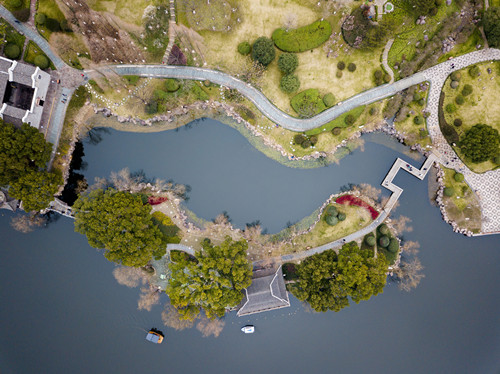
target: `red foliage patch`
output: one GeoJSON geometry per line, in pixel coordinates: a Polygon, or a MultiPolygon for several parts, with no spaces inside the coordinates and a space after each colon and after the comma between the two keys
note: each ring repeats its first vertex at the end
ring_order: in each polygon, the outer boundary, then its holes
{"type": "Polygon", "coordinates": [[[168,198],[167,197],[149,196],[148,199],[148,204],[153,205],[157,205],[162,203],[168,200],[168,198]]]}
{"type": "Polygon", "coordinates": [[[371,206],[367,203],[361,199],[352,195],[346,194],[336,199],[336,203],[341,204],[354,205],[362,207],[366,209],[370,212],[372,219],[376,219],[378,217],[379,213],[371,206]]]}

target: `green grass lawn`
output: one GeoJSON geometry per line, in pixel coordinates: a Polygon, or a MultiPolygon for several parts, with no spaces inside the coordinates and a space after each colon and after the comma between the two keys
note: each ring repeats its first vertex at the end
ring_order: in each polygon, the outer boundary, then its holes
{"type": "MultiPolygon", "coordinates": [[[[66,19],[55,0],[38,0],[37,5],[37,14],[41,13],[45,14],[47,18],[54,19],[60,23],[66,19]]],[[[44,25],[38,25],[37,23],[37,28],[40,34],[41,35],[49,41],[50,35],[53,33],[44,25]]]]}
{"type": "Polygon", "coordinates": [[[459,225],[459,227],[465,228],[475,233],[480,232],[481,226],[481,211],[477,197],[465,181],[461,182],[457,182],[454,178],[456,172],[452,169],[445,168],[441,166],[444,172],[444,183],[445,187],[452,187],[454,191],[454,195],[450,197],[446,196],[443,196],[443,200],[448,217],[459,225]]]}
{"type": "Polygon", "coordinates": [[[46,56],[49,60],[49,68],[53,70],[57,70],[52,62],[38,46],[37,44],[31,41],[29,41],[24,54],[24,61],[31,64],[34,64],[34,60],[37,55],[42,55],[46,56]]]}
{"type": "Polygon", "coordinates": [[[451,51],[441,56],[438,60],[439,63],[447,60],[451,57],[459,56],[467,53],[472,52],[477,50],[476,46],[484,44],[480,31],[476,28],[473,32],[469,37],[465,43],[459,44],[454,46],[451,51]]]}
{"type": "MultiPolygon", "coordinates": [[[[457,111],[451,114],[444,110],[445,119],[452,126],[456,118],[462,119],[463,124],[459,127],[454,127],[460,137],[469,129],[476,124],[486,124],[500,131],[500,102],[498,98],[500,95],[500,62],[487,62],[478,64],[481,74],[478,78],[472,78],[468,73],[468,69],[464,69],[460,71],[461,77],[458,88],[454,89],[450,87],[451,78],[446,81],[443,90],[446,96],[442,107],[455,102],[455,98],[460,94],[465,84],[470,84],[473,88],[473,92],[468,96],[464,96],[466,102],[462,105],[456,105],[457,111]],[[487,73],[487,68],[491,69],[491,74],[487,73]]],[[[461,158],[471,170],[480,173],[500,167],[491,161],[479,163],[473,163],[464,158],[457,146],[455,149],[461,158]]]]}
{"type": "Polygon", "coordinates": [[[89,7],[96,11],[103,12],[105,11],[113,14],[121,19],[125,22],[134,24],[138,26],[142,26],[142,17],[147,6],[152,4],[152,0],[86,0],[89,7]]]}
{"type": "Polygon", "coordinates": [[[18,32],[4,20],[0,18],[0,23],[4,24],[8,24],[6,26],[6,31],[4,39],[5,39],[5,45],[11,43],[17,45],[21,51],[19,56],[18,59],[22,58],[23,54],[23,50],[26,37],[22,35],[18,32]]]}

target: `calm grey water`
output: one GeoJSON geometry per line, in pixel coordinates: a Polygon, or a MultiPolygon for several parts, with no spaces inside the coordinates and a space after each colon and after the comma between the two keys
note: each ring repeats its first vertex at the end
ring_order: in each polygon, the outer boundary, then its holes
{"type": "MultiPolygon", "coordinates": [[[[411,217],[413,229],[405,238],[419,241],[426,277],[415,291],[405,294],[389,283],[382,295],[337,313],[318,314],[305,312],[300,303],[293,299],[291,308],[240,319],[231,314],[226,317],[226,327],[219,338],[203,338],[196,329],[178,332],[165,328],[166,340],[160,347],[144,341],[145,330],[153,326],[161,327],[161,305],[148,312],[137,310],[138,290],[118,285],[112,276],[114,265],[105,260],[101,253],[89,247],[84,236],[73,232],[72,222],[64,218],[26,236],[9,228],[10,213],[0,212],[0,373],[13,373],[331,373],[500,373],[500,271],[500,237],[467,238],[455,234],[442,222],[438,209],[428,203],[427,184],[403,173],[395,181],[405,189],[397,213],[411,217]],[[238,328],[249,322],[255,324],[258,331],[252,335],[243,335],[238,328]]],[[[104,176],[127,165],[132,171],[142,167],[148,175],[170,178],[193,186],[187,206],[200,216],[209,219],[225,209],[238,227],[257,218],[271,231],[278,231],[288,221],[294,221],[311,212],[340,186],[350,183],[367,182],[377,186],[403,148],[390,149],[378,143],[392,143],[383,136],[369,136],[364,152],[357,151],[336,166],[311,170],[297,170],[284,167],[255,151],[235,130],[207,121],[186,130],[156,134],[134,134],[111,132],[97,147],[86,146],[87,176],[104,176]]]]}

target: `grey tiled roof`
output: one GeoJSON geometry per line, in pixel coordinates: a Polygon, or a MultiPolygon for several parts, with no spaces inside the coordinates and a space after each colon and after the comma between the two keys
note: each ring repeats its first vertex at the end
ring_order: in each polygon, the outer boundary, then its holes
{"type": "Polygon", "coordinates": [[[7,61],[3,59],[0,59],[0,71],[3,72],[7,72],[10,67],[12,64],[12,62],[7,61]]]}
{"type": "Polygon", "coordinates": [[[240,316],[252,314],[290,306],[285,284],[283,278],[281,266],[274,273],[265,276],[254,278],[251,285],[246,290],[246,291],[242,307],[238,310],[237,315],[240,316]]]}

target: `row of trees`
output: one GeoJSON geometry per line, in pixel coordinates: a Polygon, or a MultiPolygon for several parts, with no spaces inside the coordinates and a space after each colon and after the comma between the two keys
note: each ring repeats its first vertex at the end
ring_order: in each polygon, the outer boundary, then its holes
{"type": "Polygon", "coordinates": [[[368,300],[372,296],[381,293],[386,283],[387,261],[383,255],[374,256],[372,250],[361,250],[355,242],[346,243],[337,253],[331,250],[309,257],[296,267],[297,271],[298,281],[290,286],[292,294],[302,301],[306,301],[315,311],[324,312],[328,310],[339,311],[349,305],[349,298],[357,304],[362,300],[368,300]]]}
{"type": "Polygon", "coordinates": [[[26,211],[38,211],[47,207],[62,182],[62,177],[58,174],[48,172],[46,168],[52,149],[52,144],[46,142],[43,135],[35,128],[24,123],[19,129],[13,125],[0,120],[0,186],[9,187],[9,195],[23,201],[23,206],[26,211]]]}

